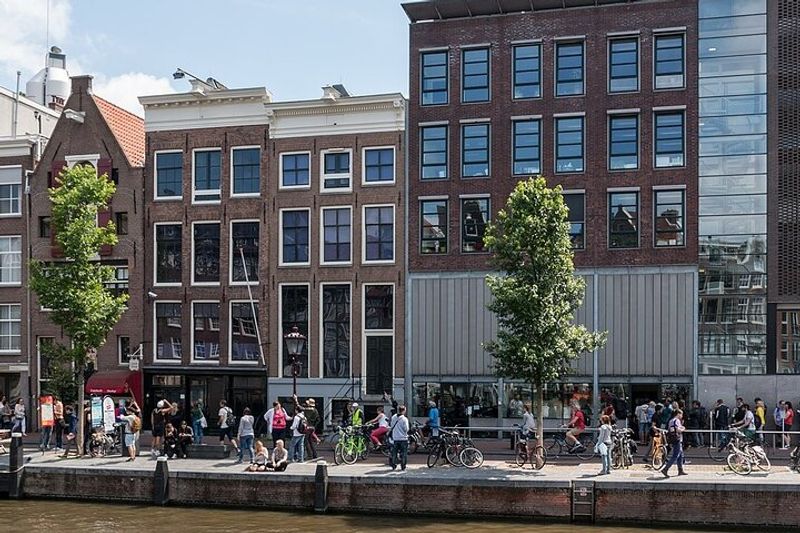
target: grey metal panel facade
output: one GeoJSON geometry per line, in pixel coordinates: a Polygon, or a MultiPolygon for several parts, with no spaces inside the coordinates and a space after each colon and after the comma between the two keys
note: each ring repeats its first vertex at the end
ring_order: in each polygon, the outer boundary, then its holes
{"type": "MultiPolygon", "coordinates": [[[[608,343],[598,353],[600,376],[657,380],[663,376],[687,378],[693,376],[694,338],[694,316],[697,298],[694,289],[697,272],[693,267],[602,269],[580,272],[586,283],[586,293],[583,304],[576,313],[576,321],[592,329],[608,330],[608,343]],[[592,324],[595,288],[597,282],[598,323],[596,328],[592,324]]],[[[492,297],[485,283],[485,274],[463,275],[443,274],[410,275],[411,300],[408,304],[411,320],[412,371],[414,376],[462,376],[492,377],[491,358],[483,349],[481,343],[493,339],[497,329],[496,319],[485,308],[492,297]]],[[[590,352],[575,362],[575,374],[579,376],[593,375],[592,356],[590,352]]]]}

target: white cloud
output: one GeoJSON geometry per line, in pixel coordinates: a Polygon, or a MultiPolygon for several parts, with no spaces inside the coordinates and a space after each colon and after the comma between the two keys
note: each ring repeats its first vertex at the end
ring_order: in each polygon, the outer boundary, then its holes
{"type": "Polygon", "coordinates": [[[168,78],[153,76],[149,74],[138,72],[131,72],[108,78],[98,74],[93,81],[93,91],[96,95],[112,102],[138,115],[143,117],[143,109],[138,101],[138,96],[171,93],[175,92],[168,78]]]}
{"type": "MultiPolygon", "coordinates": [[[[44,66],[47,41],[47,0],[0,0],[0,49],[2,53],[0,60],[0,68],[6,76],[13,76],[18,69],[24,73],[23,82],[44,66]]],[[[51,45],[61,43],[69,34],[71,9],[70,0],[50,0],[50,9],[49,40],[51,45]]]]}

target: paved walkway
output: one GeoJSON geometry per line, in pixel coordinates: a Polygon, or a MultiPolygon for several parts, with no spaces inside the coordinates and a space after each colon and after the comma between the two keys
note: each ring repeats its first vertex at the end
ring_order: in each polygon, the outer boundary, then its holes
{"type": "MultiPolygon", "coordinates": [[[[736,475],[721,464],[687,465],[688,476],[666,478],[643,465],[635,465],[625,470],[616,470],[606,476],[597,476],[600,463],[549,464],[541,471],[533,471],[530,466],[521,468],[506,460],[487,460],[481,468],[471,469],[440,466],[429,468],[415,460],[424,456],[418,454],[405,472],[391,470],[378,458],[353,465],[334,465],[329,462],[328,474],[332,479],[343,478],[404,478],[415,479],[421,481],[434,479],[443,482],[468,482],[472,480],[522,482],[567,482],[573,480],[592,480],[602,482],[631,482],[741,484],[797,485],[800,481],[800,474],[791,471],[784,464],[774,465],[770,473],[755,471],[747,476],[736,475]]],[[[52,468],[108,469],[150,472],[155,470],[156,461],[148,455],[142,455],[131,463],[120,457],[62,459],[52,452],[44,453],[25,453],[30,459],[28,466],[35,468],[52,468]]],[[[194,459],[169,459],[169,471],[252,475],[274,475],[314,476],[317,461],[331,460],[323,456],[317,460],[304,463],[290,464],[285,473],[245,473],[243,464],[234,464],[235,458],[220,460],[194,459]]]]}

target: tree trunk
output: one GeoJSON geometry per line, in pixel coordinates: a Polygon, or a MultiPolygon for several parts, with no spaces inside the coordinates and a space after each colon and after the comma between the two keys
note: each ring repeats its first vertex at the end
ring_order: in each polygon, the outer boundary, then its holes
{"type": "Polygon", "coordinates": [[[77,452],[79,457],[83,456],[84,444],[84,432],[86,416],[84,410],[85,391],[83,371],[82,368],[77,377],[78,391],[77,390],[78,400],[76,410],[76,414],[78,417],[78,427],[77,434],[75,438],[78,447],[77,452]]]}
{"type": "MultiPolygon", "coordinates": [[[[537,426],[536,430],[537,436],[537,445],[544,447],[544,439],[543,416],[543,384],[538,383],[533,386],[536,388],[536,398],[535,403],[537,426]]],[[[537,461],[538,463],[538,456],[537,461]]]]}

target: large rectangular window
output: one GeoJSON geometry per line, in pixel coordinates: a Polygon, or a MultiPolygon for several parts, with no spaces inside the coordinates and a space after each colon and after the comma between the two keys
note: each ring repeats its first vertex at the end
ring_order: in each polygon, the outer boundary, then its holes
{"type": "Polygon", "coordinates": [[[363,182],[366,184],[391,183],[395,181],[395,151],[393,147],[385,148],[365,148],[363,157],[364,161],[364,177],[363,182]]]}
{"type": "Polygon", "coordinates": [[[610,170],[626,170],[638,168],[638,151],[639,147],[638,138],[638,115],[609,115],[609,157],[608,164],[610,170]]]}
{"type": "Polygon", "coordinates": [[[609,45],[609,92],[631,92],[639,90],[639,66],[638,37],[633,38],[615,39],[610,40],[609,45]]]}
{"type": "Polygon", "coordinates": [[[561,117],[555,119],[556,139],[556,173],[565,173],[582,172],[584,169],[584,117],[561,117]]]}
{"type": "Polygon", "coordinates": [[[667,111],[665,112],[656,112],[654,116],[655,124],[655,165],[657,168],[670,167],[677,167],[684,166],[685,162],[684,153],[685,148],[684,133],[684,111],[667,111]]]}
{"type": "Polygon", "coordinates": [[[683,88],[685,84],[684,45],[685,36],[682,34],[674,34],[670,35],[655,35],[655,47],[654,68],[655,72],[654,83],[654,89],[664,89],[683,88]]]}
{"type": "Polygon", "coordinates": [[[365,263],[374,262],[394,262],[394,207],[390,205],[382,205],[380,206],[364,206],[364,255],[363,259],[365,263]]]}
{"type": "Polygon", "coordinates": [[[309,255],[310,227],[309,223],[310,213],[308,209],[299,209],[295,210],[285,210],[281,212],[281,251],[280,264],[309,264],[309,255]]]}
{"type": "Polygon", "coordinates": [[[2,236],[0,239],[0,285],[17,285],[21,284],[22,261],[21,240],[21,236],[2,236]]]}
{"type": "Polygon", "coordinates": [[[585,193],[564,193],[564,200],[569,212],[568,217],[570,238],[574,249],[585,249],[585,193]]]}
{"type": "Polygon", "coordinates": [[[192,328],[193,349],[192,360],[205,361],[218,361],[220,349],[220,318],[219,316],[220,306],[219,302],[193,302],[192,307],[193,329],[192,328]]]}
{"type": "Polygon", "coordinates": [[[541,122],[538,118],[528,120],[517,120],[512,122],[513,134],[513,175],[534,176],[540,174],[541,170],[540,162],[541,156],[540,148],[541,144],[541,122]]]}
{"type": "Polygon", "coordinates": [[[351,158],[352,152],[349,150],[338,150],[334,151],[322,151],[322,165],[323,169],[322,180],[322,191],[343,190],[341,189],[349,190],[351,186],[352,175],[351,168],[351,158]]]}
{"type": "Polygon", "coordinates": [[[232,176],[233,180],[232,191],[233,195],[258,195],[260,191],[260,160],[261,152],[259,147],[232,148],[232,176]]]}
{"type": "Polygon", "coordinates": [[[105,288],[109,290],[111,294],[118,297],[123,294],[129,294],[129,268],[126,266],[114,266],[114,277],[111,281],[104,283],[105,288]]]}
{"type": "Polygon", "coordinates": [[[448,252],[448,200],[442,200],[428,200],[420,202],[421,218],[421,231],[420,254],[443,254],[448,252]]]}
{"type": "Polygon", "coordinates": [[[393,369],[394,336],[393,327],[393,287],[389,285],[365,285],[364,290],[366,380],[366,393],[371,394],[382,394],[386,392],[391,393],[394,374],[393,369]]]}
{"type": "Polygon", "coordinates": [[[215,149],[211,150],[194,150],[194,178],[193,183],[194,187],[193,196],[193,202],[218,202],[221,197],[220,181],[221,165],[221,150],[215,149]]]}
{"type": "Polygon", "coordinates": [[[481,123],[479,124],[468,124],[462,126],[462,177],[484,177],[489,176],[490,170],[490,143],[489,139],[490,127],[488,123],[481,123]]]}
{"type": "Polygon", "coordinates": [[[479,49],[467,49],[462,51],[462,102],[466,103],[475,102],[484,102],[490,100],[489,72],[490,50],[487,48],[479,49]]]}
{"type": "Polygon", "coordinates": [[[126,365],[129,363],[131,352],[131,348],[130,337],[126,336],[117,336],[117,340],[118,362],[121,365],[126,365]]]}
{"type": "Polygon", "coordinates": [[[448,163],[447,159],[448,145],[448,127],[444,125],[440,126],[428,126],[420,128],[421,148],[421,179],[444,179],[448,177],[448,163]]]}
{"type": "Polygon", "coordinates": [[[216,222],[212,223],[195,223],[193,227],[193,283],[209,284],[215,284],[220,282],[220,224],[216,222]]]}
{"type": "Polygon", "coordinates": [[[156,253],[155,284],[180,284],[182,280],[182,227],[180,223],[158,224],[155,227],[155,243],[156,253]]]}
{"type": "Polygon", "coordinates": [[[258,282],[259,250],[259,221],[236,221],[231,223],[231,248],[230,252],[232,256],[231,265],[231,283],[258,282]]]}
{"type": "Polygon", "coordinates": [[[485,251],[483,240],[485,232],[486,226],[490,218],[490,198],[461,198],[461,229],[462,236],[461,251],[465,253],[472,253],[485,251]]]}
{"type": "Polygon", "coordinates": [[[280,155],[281,159],[281,188],[307,188],[310,184],[310,153],[305,152],[301,153],[285,153],[280,155]]]}
{"type": "Polygon", "coordinates": [[[655,247],[681,246],[685,245],[684,208],[685,210],[684,190],[654,190],[655,198],[655,247]]]}
{"type": "Polygon", "coordinates": [[[584,42],[560,42],[556,44],[556,96],[563,96],[582,95],[584,92],[584,42]]]}
{"type": "Polygon", "coordinates": [[[439,105],[448,103],[448,51],[436,51],[434,52],[423,52],[420,59],[421,63],[421,105],[439,105]]]}
{"type": "Polygon", "coordinates": [[[301,334],[307,337],[307,341],[303,346],[303,351],[298,357],[298,377],[308,377],[309,368],[308,363],[308,347],[310,342],[309,333],[309,287],[305,285],[281,285],[281,302],[280,313],[281,329],[279,337],[282,348],[282,376],[287,377],[292,376],[292,359],[282,337],[290,332],[295,325],[301,334]]]}
{"type": "Polygon", "coordinates": [[[21,327],[21,306],[18,304],[0,304],[0,352],[11,353],[20,351],[21,327]]]}
{"type": "Polygon", "coordinates": [[[639,192],[613,192],[608,194],[609,206],[609,248],[635,248],[639,246],[639,192]]]}
{"type": "Polygon", "coordinates": [[[322,263],[344,264],[351,262],[352,224],[352,213],[350,207],[339,207],[335,208],[322,208],[322,230],[323,238],[322,263]]]}
{"type": "Polygon", "coordinates": [[[257,330],[258,325],[257,320],[259,309],[257,302],[237,302],[233,301],[230,305],[229,329],[230,333],[230,359],[233,361],[247,361],[254,362],[260,359],[257,330]],[[253,307],[255,307],[255,317],[253,313],[253,307]]]}
{"type": "Polygon", "coordinates": [[[180,361],[182,357],[182,305],[179,303],[167,302],[155,302],[155,351],[154,355],[156,360],[175,360],[180,361]]]}
{"type": "Polygon", "coordinates": [[[22,167],[18,165],[12,166],[0,166],[0,216],[12,216],[21,214],[20,199],[20,186],[22,178],[22,167]]]}
{"type": "Polygon", "coordinates": [[[45,336],[37,337],[37,350],[39,375],[40,383],[45,382],[50,379],[53,353],[53,349],[55,342],[54,337],[45,336]]]}
{"type": "Polygon", "coordinates": [[[177,199],[182,197],[182,172],[183,154],[179,151],[171,151],[169,152],[156,152],[155,157],[155,182],[156,198],[173,198],[177,199]]]}
{"type": "Polygon", "coordinates": [[[541,52],[541,45],[537,44],[528,44],[524,45],[516,45],[512,48],[513,52],[513,99],[536,98],[541,97],[541,64],[540,60],[541,52]]]}
{"type": "Polygon", "coordinates": [[[322,284],[322,342],[323,378],[337,377],[341,378],[350,376],[351,353],[351,329],[350,322],[351,314],[350,285],[322,284]]]}

